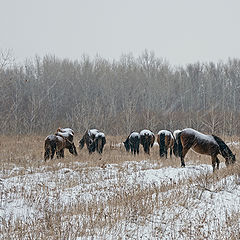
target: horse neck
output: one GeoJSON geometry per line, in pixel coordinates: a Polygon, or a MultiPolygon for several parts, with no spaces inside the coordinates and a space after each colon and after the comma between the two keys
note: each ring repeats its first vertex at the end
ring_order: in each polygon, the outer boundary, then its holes
{"type": "Polygon", "coordinates": [[[214,135],[212,135],[218,144],[219,146],[221,155],[225,158],[225,159],[233,156],[233,154],[230,149],[224,142],[222,139],[214,135]]]}
{"type": "Polygon", "coordinates": [[[221,151],[221,155],[226,159],[233,156],[233,155],[230,149],[228,148],[226,148],[221,151]]]}

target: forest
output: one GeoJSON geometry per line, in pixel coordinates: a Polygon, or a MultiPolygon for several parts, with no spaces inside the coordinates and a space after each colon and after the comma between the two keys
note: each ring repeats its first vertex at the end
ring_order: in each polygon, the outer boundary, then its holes
{"type": "Polygon", "coordinates": [[[154,52],[145,50],[140,56],[134,57],[131,53],[123,55],[117,60],[110,60],[97,56],[93,59],[84,54],[79,60],[62,59],[52,55],[41,57],[37,56],[22,63],[17,63],[8,51],[0,53],[0,114],[1,133],[6,135],[23,134],[43,134],[52,133],[59,127],[72,127],[76,132],[81,133],[90,128],[97,128],[109,135],[125,135],[134,130],[149,129],[156,133],[162,129],[176,130],[191,127],[202,132],[231,136],[240,134],[240,59],[229,59],[225,62],[199,62],[178,66],[171,65],[167,60],[157,57],[154,52]]]}

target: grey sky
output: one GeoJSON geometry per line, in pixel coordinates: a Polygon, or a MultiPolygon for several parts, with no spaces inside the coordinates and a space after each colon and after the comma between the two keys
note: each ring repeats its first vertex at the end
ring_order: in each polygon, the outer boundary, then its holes
{"type": "Polygon", "coordinates": [[[234,0],[84,0],[0,0],[0,49],[11,49],[17,61],[22,61],[26,58],[31,58],[37,54],[41,56],[48,54],[54,54],[59,57],[66,57],[72,59],[79,59],[84,53],[93,57],[97,54],[108,59],[117,59],[124,53],[131,53],[135,56],[140,55],[145,49],[154,51],[157,57],[165,58],[172,64],[184,64],[199,61],[211,61],[226,60],[230,57],[240,57],[240,33],[239,29],[240,19],[240,0],[234,0]]]}

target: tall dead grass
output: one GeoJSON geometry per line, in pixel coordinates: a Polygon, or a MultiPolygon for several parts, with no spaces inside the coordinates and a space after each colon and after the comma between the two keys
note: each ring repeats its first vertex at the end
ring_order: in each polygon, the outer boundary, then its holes
{"type": "MultiPolygon", "coordinates": [[[[214,194],[231,188],[226,181],[227,177],[234,176],[238,185],[240,172],[239,163],[229,168],[224,167],[215,173],[208,172],[176,182],[164,183],[160,185],[151,184],[146,188],[139,184],[129,184],[127,178],[130,173],[129,168],[137,173],[140,165],[142,170],[155,169],[166,167],[180,167],[180,160],[175,158],[169,159],[159,159],[158,145],[153,147],[149,156],[142,153],[136,156],[127,153],[119,143],[123,141],[125,137],[107,137],[108,142],[102,155],[95,154],[89,155],[85,148],[78,152],[78,156],[74,157],[66,151],[64,159],[55,159],[44,162],[43,157],[43,150],[44,136],[20,136],[10,137],[2,136],[0,144],[0,166],[1,170],[0,181],[7,181],[15,177],[20,180],[18,185],[11,185],[1,190],[1,198],[2,208],[18,199],[22,199],[22,207],[34,208],[34,214],[30,215],[25,219],[18,217],[8,216],[0,220],[0,235],[2,239],[85,239],[89,238],[98,239],[130,239],[134,238],[153,239],[240,239],[240,212],[226,212],[222,222],[217,216],[211,218],[216,212],[206,204],[206,208],[200,212],[197,211],[204,194],[209,194],[209,199],[214,198],[214,194]],[[79,199],[70,203],[64,203],[61,198],[62,193],[80,186],[81,188],[78,193],[79,199]],[[116,175],[109,170],[110,165],[117,168],[116,175]],[[92,196],[84,201],[82,197],[87,192],[92,196]],[[100,181],[109,181],[108,185],[99,185],[100,181]],[[141,161],[141,165],[135,164],[141,161]],[[44,177],[38,177],[42,173],[44,177]],[[124,163],[131,162],[131,165],[124,163]],[[147,233],[144,229],[148,229],[147,233]]],[[[186,158],[186,164],[192,163],[196,164],[211,164],[210,157],[198,155],[193,152],[189,152],[186,158]]],[[[239,148],[232,148],[239,157],[239,148]]],[[[76,136],[75,144],[80,137],[76,136]]]]}

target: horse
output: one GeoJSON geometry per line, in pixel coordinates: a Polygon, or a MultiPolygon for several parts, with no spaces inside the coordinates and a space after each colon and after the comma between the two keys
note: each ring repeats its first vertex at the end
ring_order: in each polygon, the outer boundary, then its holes
{"type": "Polygon", "coordinates": [[[200,154],[210,155],[212,159],[212,163],[213,171],[215,171],[216,163],[217,165],[217,169],[219,169],[220,160],[218,159],[217,155],[220,154],[225,158],[225,162],[226,166],[235,163],[236,160],[235,156],[230,149],[224,142],[220,137],[213,135],[206,135],[195,130],[190,128],[186,128],[179,133],[177,137],[178,145],[178,151],[179,155],[181,158],[181,166],[185,168],[185,165],[184,158],[187,153],[191,147],[195,152],[196,152],[200,154]]]}
{"type": "Polygon", "coordinates": [[[172,154],[174,143],[175,142],[174,139],[172,132],[168,130],[162,130],[158,132],[157,137],[157,141],[159,145],[159,153],[160,157],[164,157],[164,155],[166,159],[167,157],[167,151],[170,147],[170,159],[172,156],[172,154]]]}
{"type": "Polygon", "coordinates": [[[131,148],[131,153],[134,153],[135,156],[136,153],[139,154],[139,150],[140,138],[140,134],[137,132],[131,132],[129,136],[127,138],[125,142],[123,142],[124,145],[127,152],[129,152],[131,148]]]}
{"type": "Polygon", "coordinates": [[[154,147],[153,146],[155,139],[154,133],[149,130],[142,130],[140,133],[140,144],[142,144],[144,149],[144,152],[148,154],[150,154],[150,147],[154,147]]]}
{"type": "Polygon", "coordinates": [[[91,153],[95,151],[93,144],[93,140],[95,139],[95,135],[100,132],[98,131],[100,130],[94,129],[89,129],[91,130],[87,130],[80,141],[79,142],[79,148],[82,149],[86,143],[87,148],[90,154],[91,153]]]}
{"type": "MultiPolygon", "coordinates": [[[[58,128],[56,133],[54,134],[57,135],[58,135],[67,139],[67,141],[70,141],[68,142],[73,143],[73,147],[74,151],[76,154],[77,156],[76,148],[73,142],[73,138],[74,132],[71,128],[58,128]]],[[[64,149],[62,149],[62,157],[64,157],[64,149]]]]}
{"type": "Polygon", "coordinates": [[[95,139],[94,139],[92,144],[93,146],[94,152],[95,150],[100,154],[102,154],[105,143],[106,145],[106,141],[105,134],[103,132],[99,132],[95,135],[95,139]]]}
{"type": "Polygon", "coordinates": [[[87,130],[80,141],[79,142],[79,148],[81,149],[84,147],[85,143],[90,154],[94,152],[95,152],[96,149],[98,153],[102,153],[104,145],[106,144],[106,139],[104,133],[103,133],[96,129],[89,129],[91,130],[87,130]]]}
{"type": "Polygon", "coordinates": [[[50,135],[45,138],[45,142],[44,147],[45,151],[44,155],[44,159],[45,161],[50,158],[50,154],[51,154],[51,158],[52,160],[56,151],[56,153],[57,158],[63,158],[64,156],[64,148],[67,148],[71,154],[76,155],[77,155],[76,147],[75,146],[73,141],[68,140],[68,138],[66,137],[55,134],[54,135],[50,135]]]}

